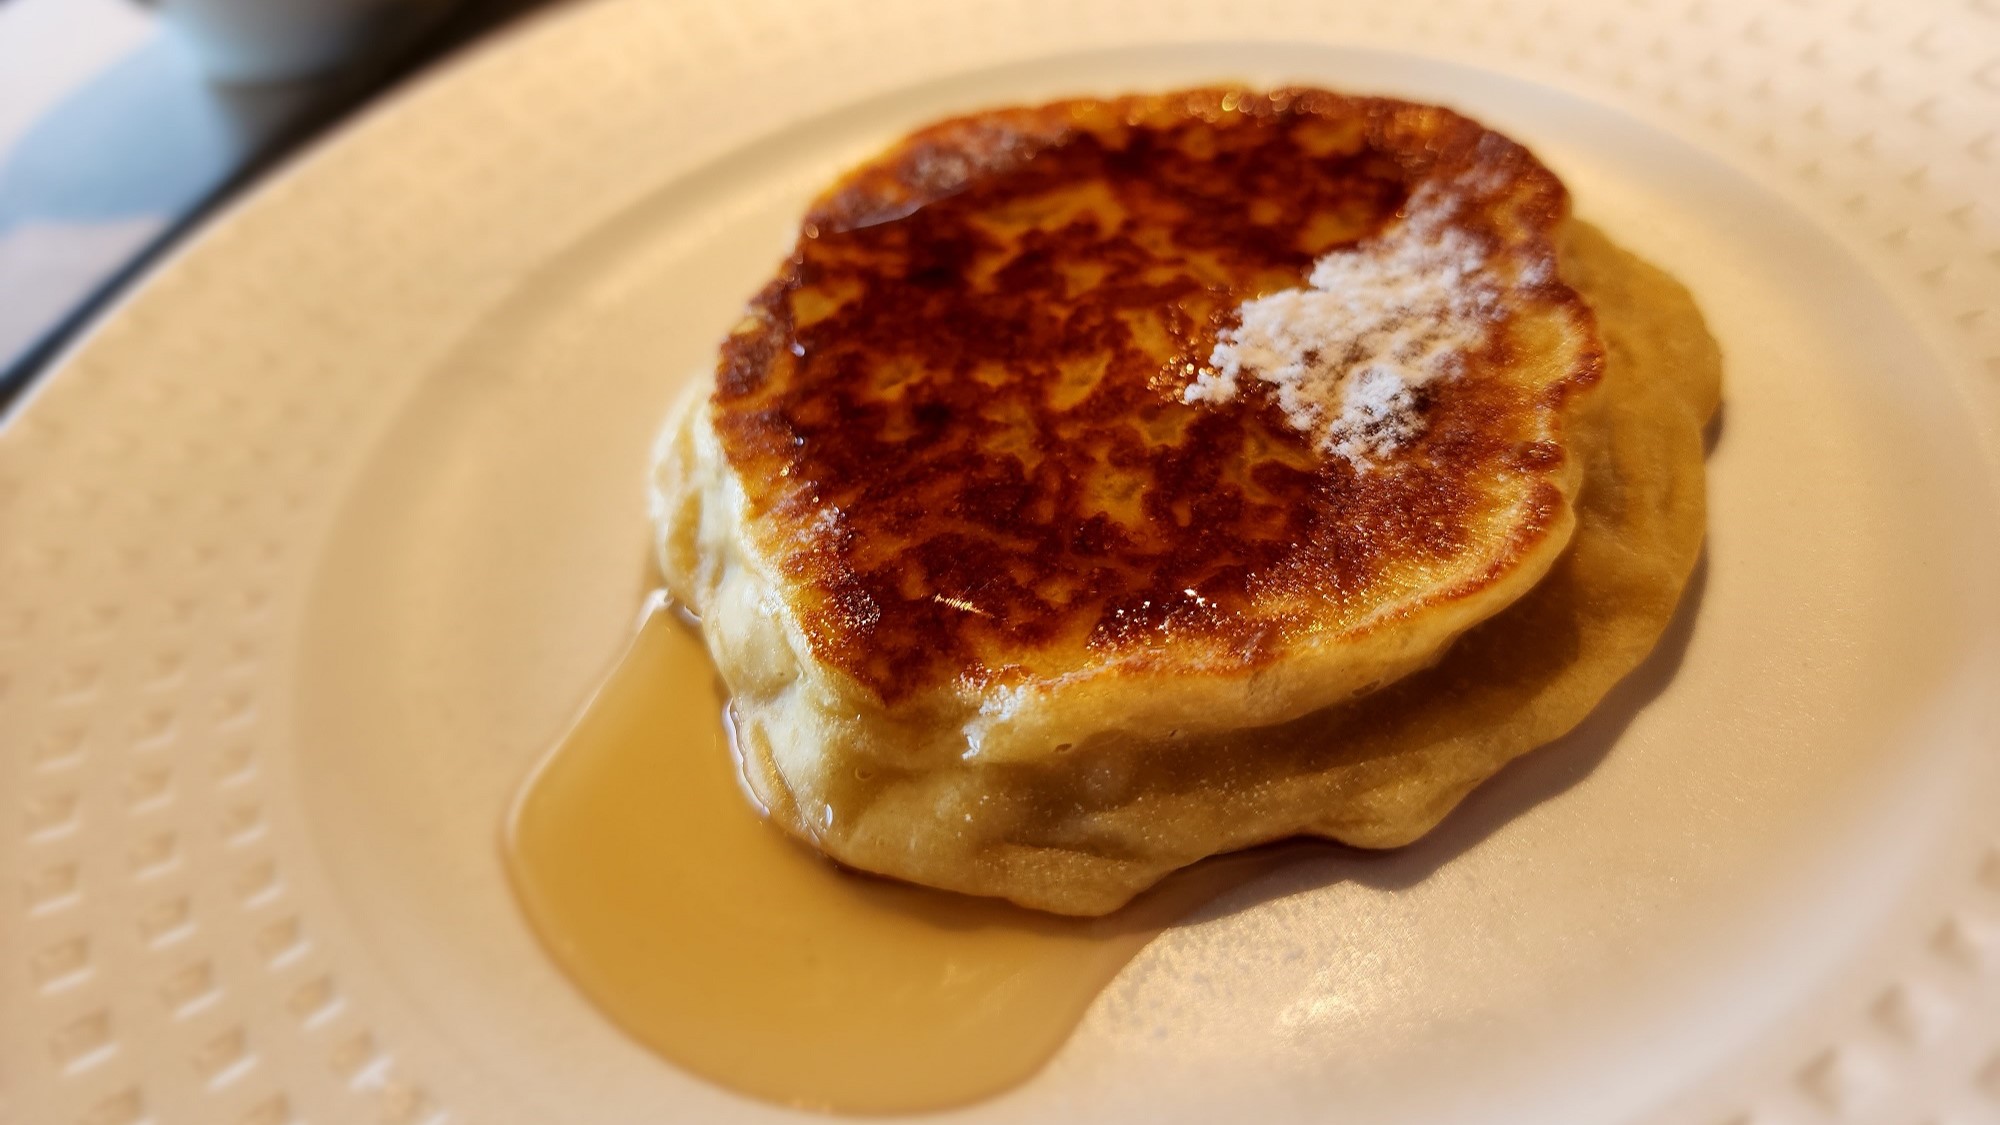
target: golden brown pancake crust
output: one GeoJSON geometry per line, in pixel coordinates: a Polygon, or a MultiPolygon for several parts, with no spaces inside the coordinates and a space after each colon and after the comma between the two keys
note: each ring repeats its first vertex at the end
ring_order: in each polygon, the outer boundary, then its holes
{"type": "MultiPolygon", "coordinates": [[[[1534,418],[1597,377],[1595,353],[1533,402],[1508,381],[1481,377],[1508,364],[1514,343],[1503,329],[1444,392],[1424,398],[1425,430],[1390,467],[1369,472],[1315,449],[1263,392],[1189,406],[1179,398],[1243,300],[1304,283],[1316,257],[1381,229],[1419,184],[1476,169],[1506,186],[1504,199],[1467,210],[1463,225],[1475,238],[1553,257],[1551,234],[1567,210],[1562,185],[1520,146],[1446,109],[1308,90],[1212,90],[991,112],[926,128],[837,186],[810,211],[794,254],[722,349],[712,417],[765,544],[800,597],[796,605],[811,652],[889,704],[943,683],[986,684],[1053,645],[1120,656],[1170,634],[1256,667],[1288,629],[1324,628],[1324,614],[1271,619],[1255,603],[1300,595],[1338,606],[1408,558],[1451,559],[1491,496],[1476,481],[1561,461],[1560,444],[1534,439],[1534,418]]],[[[1533,295],[1589,330],[1588,313],[1551,267],[1533,295]]],[[[1532,539],[1564,503],[1559,491],[1544,485],[1518,533],[1532,539]]]]}

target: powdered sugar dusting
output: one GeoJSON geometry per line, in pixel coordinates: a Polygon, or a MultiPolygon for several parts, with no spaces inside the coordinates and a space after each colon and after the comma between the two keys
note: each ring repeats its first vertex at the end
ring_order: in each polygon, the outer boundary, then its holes
{"type": "Polygon", "coordinates": [[[1417,391],[1463,373],[1467,356],[1485,346],[1500,315],[1502,284],[1479,241],[1454,221],[1463,205],[1467,184],[1427,184],[1410,197],[1403,220],[1362,243],[1326,254],[1316,262],[1306,288],[1287,289],[1242,303],[1239,324],[1219,333],[1207,367],[1181,392],[1184,403],[1225,402],[1237,397],[1245,374],[1270,385],[1289,423],[1314,437],[1319,448],[1366,471],[1421,434],[1423,423],[1417,391]]]}

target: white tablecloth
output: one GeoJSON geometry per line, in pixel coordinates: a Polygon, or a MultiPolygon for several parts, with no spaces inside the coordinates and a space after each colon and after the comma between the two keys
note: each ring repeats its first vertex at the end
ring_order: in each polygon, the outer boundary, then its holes
{"type": "Polygon", "coordinates": [[[211,195],[312,101],[311,85],[230,90],[206,82],[187,51],[149,9],[127,0],[13,0],[0,4],[0,372],[9,366],[140,250],[211,195]]]}

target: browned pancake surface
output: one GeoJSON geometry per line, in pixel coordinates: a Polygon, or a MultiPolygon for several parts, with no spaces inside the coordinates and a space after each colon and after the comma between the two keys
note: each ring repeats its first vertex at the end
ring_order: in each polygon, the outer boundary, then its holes
{"type": "MultiPolygon", "coordinates": [[[[1564,456],[1537,420],[1597,374],[1594,359],[1557,384],[1528,388],[1498,376],[1523,343],[1503,329],[1458,378],[1423,398],[1425,430],[1390,463],[1368,471],[1315,449],[1259,387],[1222,404],[1180,401],[1243,300],[1302,284],[1318,255],[1365,238],[1394,218],[1416,184],[1476,168],[1501,188],[1464,217],[1465,229],[1493,246],[1553,258],[1549,237],[1567,207],[1561,184],[1517,145],[1446,109],[1312,91],[1209,90],[1150,98],[1068,102],[952,120],[919,132],[830,191],[810,212],[793,256],[724,346],[713,408],[722,450],[741,481],[760,543],[779,563],[813,654],[889,703],[943,684],[981,685],[1146,651],[1164,640],[1253,667],[1303,632],[1365,627],[1412,567],[1474,550],[1466,529],[1493,523],[1494,477],[1539,469],[1564,456]]],[[[1538,485],[1511,533],[1525,546],[1563,502],[1554,486],[1538,485]]],[[[1534,296],[1588,329],[1588,312],[1551,269],[1534,296]]],[[[1473,586],[1505,567],[1505,551],[1473,586]]]]}

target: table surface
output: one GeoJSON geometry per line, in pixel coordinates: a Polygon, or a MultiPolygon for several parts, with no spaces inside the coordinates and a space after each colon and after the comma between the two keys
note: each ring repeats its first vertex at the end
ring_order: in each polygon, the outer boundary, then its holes
{"type": "Polygon", "coordinates": [[[204,214],[246,184],[280,155],[386,88],[533,5],[523,0],[471,0],[450,13],[441,24],[331,75],[278,85],[227,86],[209,82],[186,47],[152,10],[127,0],[0,0],[0,408],[4,408],[119,291],[204,214]]]}

